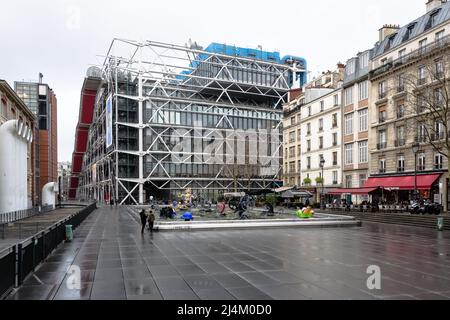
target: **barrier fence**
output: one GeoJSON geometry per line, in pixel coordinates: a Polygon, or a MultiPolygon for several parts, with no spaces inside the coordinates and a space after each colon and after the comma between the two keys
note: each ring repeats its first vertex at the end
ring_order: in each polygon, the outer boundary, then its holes
{"type": "Polygon", "coordinates": [[[11,246],[0,252],[0,298],[4,298],[10,291],[14,287],[20,286],[28,275],[34,271],[36,267],[46,259],[50,254],[65,238],[65,229],[66,225],[72,225],[73,230],[81,224],[85,218],[97,208],[95,202],[76,213],[52,225],[21,242],[11,246]]]}
{"type": "Polygon", "coordinates": [[[27,218],[35,215],[41,213],[45,213],[50,211],[54,209],[54,207],[50,205],[50,206],[35,207],[35,208],[28,209],[15,211],[12,212],[0,213],[0,224],[4,224],[9,223],[27,218]]]}

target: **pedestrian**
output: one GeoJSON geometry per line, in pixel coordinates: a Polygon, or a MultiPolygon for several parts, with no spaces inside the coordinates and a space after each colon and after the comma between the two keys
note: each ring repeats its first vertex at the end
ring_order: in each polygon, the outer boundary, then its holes
{"type": "Polygon", "coordinates": [[[149,229],[151,233],[153,232],[153,228],[155,219],[155,217],[154,213],[152,209],[150,209],[149,212],[147,219],[148,221],[149,229]]]}
{"type": "Polygon", "coordinates": [[[142,226],[141,233],[142,235],[144,232],[147,221],[147,216],[144,209],[143,208],[140,212],[140,217],[142,226]]]}

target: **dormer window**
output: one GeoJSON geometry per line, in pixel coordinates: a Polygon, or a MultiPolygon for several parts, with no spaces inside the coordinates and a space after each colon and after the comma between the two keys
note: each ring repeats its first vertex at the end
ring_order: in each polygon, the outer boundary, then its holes
{"type": "Polygon", "coordinates": [[[416,23],[414,23],[408,26],[405,34],[402,41],[404,42],[407,41],[412,38],[412,36],[414,29],[416,25],[416,23]]]}
{"type": "Polygon", "coordinates": [[[385,51],[387,51],[391,48],[393,47],[394,40],[397,34],[395,34],[391,36],[388,39],[388,41],[385,47],[385,51]]]}
{"type": "Polygon", "coordinates": [[[440,8],[435,10],[430,13],[429,19],[425,27],[425,30],[427,30],[435,27],[438,23],[438,15],[441,9],[440,8]]]}

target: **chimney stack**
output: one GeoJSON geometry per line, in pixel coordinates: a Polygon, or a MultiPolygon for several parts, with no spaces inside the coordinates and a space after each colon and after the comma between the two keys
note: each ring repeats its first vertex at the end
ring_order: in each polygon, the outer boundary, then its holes
{"type": "Polygon", "coordinates": [[[447,0],[428,0],[428,2],[426,4],[426,9],[427,13],[439,7],[443,4],[447,2],[447,0]]]}
{"type": "Polygon", "coordinates": [[[392,25],[386,24],[380,29],[379,30],[379,41],[381,42],[387,37],[393,34],[399,30],[401,26],[397,25],[392,25]]]}

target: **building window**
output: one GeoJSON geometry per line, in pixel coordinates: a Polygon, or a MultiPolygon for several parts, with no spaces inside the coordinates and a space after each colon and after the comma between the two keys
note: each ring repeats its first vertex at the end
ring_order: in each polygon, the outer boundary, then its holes
{"type": "Polygon", "coordinates": [[[353,134],[353,113],[345,115],[344,119],[345,127],[345,135],[348,135],[353,134]]]}
{"type": "Polygon", "coordinates": [[[396,129],[396,147],[400,147],[405,145],[406,142],[405,137],[405,127],[403,126],[398,126],[396,129]]]}
{"type": "Polygon", "coordinates": [[[295,131],[293,131],[289,133],[289,142],[291,143],[295,142],[295,131]]]}
{"type": "Polygon", "coordinates": [[[307,125],[307,135],[310,135],[311,133],[311,125],[309,122],[307,125]]]}
{"type": "Polygon", "coordinates": [[[351,75],[351,74],[355,73],[355,60],[352,60],[348,62],[346,68],[346,73],[347,75],[351,75]]]}
{"type": "Polygon", "coordinates": [[[427,38],[424,39],[420,41],[419,42],[419,53],[421,53],[422,54],[426,52],[427,44],[427,38]]]}
{"type": "Polygon", "coordinates": [[[352,188],[352,175],[346,175],[345,180],[346,188],[352,188]]]}
{"type": "Polygon", "coordinates": [[[384,130],[380,130],[378,133],[378,150],[385,149],[387,146],[386,131],[384,130]]]}
{"type": "Polygon", "coordinates": [[[442,30],[438,32],[435,35],[435,40],[437,43],[441,43],[444,36],[445,30],[442,30]]]}
{"type": "Polygon", "coordinates": [[[319,137],[319,149],[323,149],[324,145],[323,144],[323,137],[319,137]]]}
{"type": "Polygon", "coordinates": [[[405,56],[406,52],[406,49],[403,49],[399,51],[398,54],[398,58],[401,59],[405,56]]]}
{"type": "Polygon", "coordinates": [[[426,101],[423,95],[418,95],[417,98],[417,112],[418,114],[422,113],[426,111],[427,105],[426,101]]]}
{"type": "Polygon", "coordinates": [[[323,119],[321,119],[323,118],[319,119],[319,132],[322,131],[323,131],[323,119]]]}
{"type": "Polygon", "coordinates": [[[361,54],[359,58],[360,65],[360,69],[363,69],[368,67],[369,61],[369,52],[364,52],[366,53],[361,54]]]}
{"type": "Polygon", "coordinates": [[[289,167],[289,173],[295,173],[295,162],[290,162],[289,167]]]}
{"type": "Polygon", "coordinates": [[[320,101],[320,112],[323,112],[324,110],[324,101],[320,101]]]}
{"type": "Polygon", "coordinates": [[[404,117],[405,113],[405,108],[403,103],[402,103],[397,106],[397,118],[400,119],[404,117]]]}
{"type": "Polygon", "coordinates": [[[334,96],[334,106],[338,106],[339,104],[339,95],[337,94],[335,95],[334,96]]]}
{"type": "Polygon", "coordinates": [[[337,146],[338,144],[338,135],[337,133],[333,133],[332,137],[334,138],[332,138],[333,142],[333,146],[337,146]]]}
{"type": "Polygon", "coordinates": [[[435,157],[434,168],[435,170],[439,170],[443,168],[443,155],[441,154],[435,154],[435,155],[434,159],[435,157]]]}
{"type": "Polygon", "coordinates": [[[419,123],[418,126],[418,142],[426,142],[427,133],[425,124],[421,123],[419,123]]]}
{"type": "Polygon", "coordinates": [[[353,87],[349,87],[344,90],[344,102],[345,106],[352,104],[353,104],[353,87]]]}
{"type": "Polygon", "coordinates": [[[379,99],[381,99],[385,98],[387,94],[386,89],[387,89],[386,86],[386,81],[382,81],[378,83],[378,87],[379,99]]]}
{"type": "Polygon", "coordinates": [[[338,114],[336,113],[332,115],[332,128],[336,128],[338,125],[338,114]]]}
{"type": "Polygon", "coordinates": [[[368,130],[368,109],[364,109],[359,111],[359,132],[369,131],[368,130]]]}
{"type": "Polygon", "coordinates": [[[308,106],[308,116],[311,116],[312,115],[311,106],[308,106]]]}
{"type": "Polygon", "coordinates": [[[311,140],[307,140],[307,152],[310,152],[311,150],[311,140]]]}
{"type": "Polygon", "coordinates": [[[379,108],[379,123],[384,123],[387,119],[387,117],[386,106],[382,106],[380,107],[379,108]]]}
{"type": "Polygon", "coordinates": [[[308,170],[311,169],[311,157],[307,157],[307,168],[308,170]]]}
{"type": "Polygon", "coordinates": [[[333,152],[333,166],[337,166],[338,164],[338,154],[337,152],[333,152]]]}
{"type": "Polygon", "coordinates": [[[384,159],[380,159],[379,162],[379,173],[386,173],[386,159],[382,158],[384,159]]]}
{"type": "Polygon", "coordinates": [[[435,123],[435,132],[432,136],[433,141],[441,140],[444,139],[445,130],[444,129],[444,124],[443,126],[442,120],[437,120],[435,123]]]}
{"type": "Polygon", "coordinates": [[[368,141],[362,141],[360,142],[359,143],[359,163],[368,163],[368,141]]]}
{"type": "Polygon", "coordinates": [[[435,64],[435,68],[436,76],[435,74],[436,79],[441,79],[443,77],[444,73],[444,68],[443,61],[442,59],[438,59],[435,64]]]}
{"type": "Polygon", "coordinates": [[[359,101],[361,101],[367,99],[368,99],[368,82],[367,80],[358,84],[359,97],[359,101]]]}
{"type": "Polygon", "coordinates": [[[404,74],[400,74],[398,77],[398,83],[397,92],[403,92],[405,89],[405,76],[404,74]]]}
{"type": "Polygon", "coordinates": [[[359,177],[359,186],[360,188],[364,187],[365,184],[367,180],[367,175],[365,174],[360,174],[359,177]]]}
{"type": "Polygon", "coordinates": [[[345,147],[345,165],[352,165],[353,163],[353,144],[346,144],[345,147]]]}
{"type": "Polygon", "coordinates": [[[404,172],[405,170],[405,157],[402,155],[397,157],[397,172],[404,172]]]}
{"type": "Polygon", "coordinates": [[[338,183],[338,171],[332,171],[333,185],[337,185],[338,183]]]}
{"type": "Polygon", "coordinates": [[[301,156],[301,145],[298,145],[297,148],[297,156],[301,156]]]}
{"type": "Polygon", "coordinates": [[[420,66],[418,69],[418,85],[422,85],[425,84],[426,80],[426,67],[424,66],[420,66]]]}
{"type": "Polygon", "coordinates": [[[291,125],[295,125],[296,121],[295,122],[295,117],[291,117],[290,121],[291,119],[291,125]]]}
{"type": "Polygon", "coordinates": [[[439,108],[443,106],[444,102],[444,93],[442,88],[438,88],[434,90],[434,96],[435,108],[439,108]]]}
{"type": "Polygon", "coordinates": [[[419,171],[423,171],[426,170],[426,157],[425,153],[420,153],[418,156],[418,169],[419,171]]]}
{"type": "Polygon", "coordinates": [[[295,145],[294,147],[290,147],[289,150],[289,156],[290,158],[294,158],[295,156],[295,145]]]}
{"type": "Polygon", "coordinates": [[[298,129],[297,131],[298,141],[301,141],[301,129],[298,129]]]}

